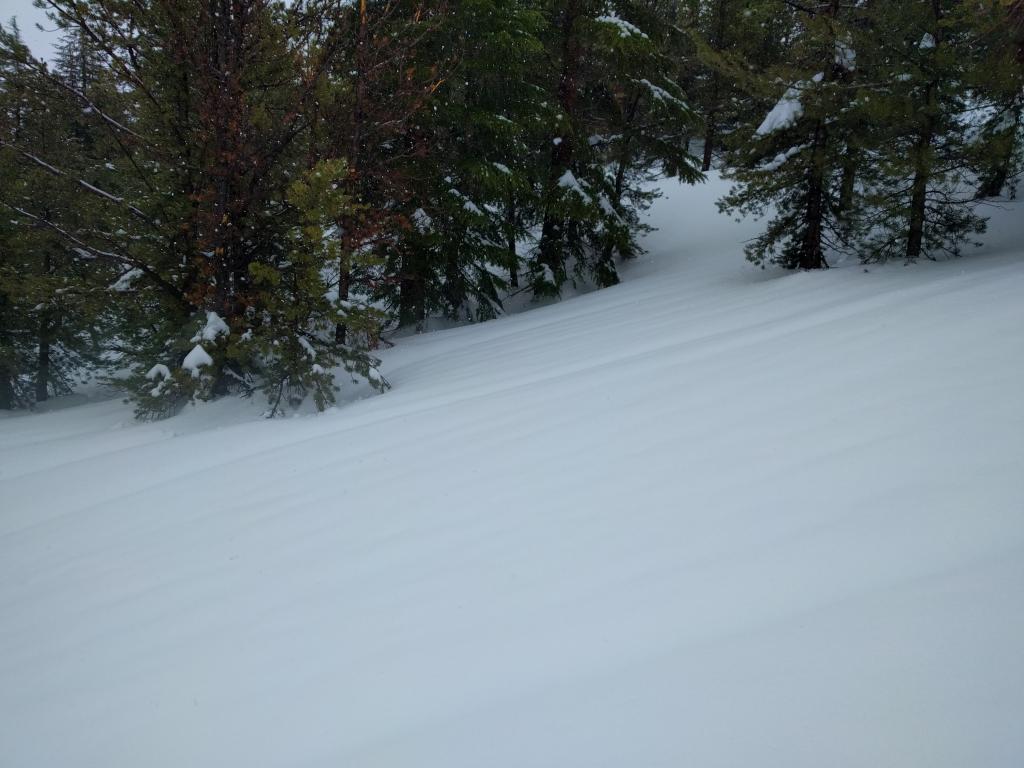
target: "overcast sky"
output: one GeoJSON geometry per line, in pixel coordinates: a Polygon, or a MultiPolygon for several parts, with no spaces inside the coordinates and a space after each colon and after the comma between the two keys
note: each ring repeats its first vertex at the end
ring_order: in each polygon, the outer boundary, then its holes
{"type": "Polygon", "coordinates": [[[49,58],[53,51],[53,44],[57,34],[49,32],[38,30],[35,24],[40,23],[48,30],[53,30],[54,26],[48,22],[43,11],[34,7],[31,0],[0,0],[0,18],[6,26],[11,17],[15,17],[21,30],[22,37],[36,55],[49,58]]]}

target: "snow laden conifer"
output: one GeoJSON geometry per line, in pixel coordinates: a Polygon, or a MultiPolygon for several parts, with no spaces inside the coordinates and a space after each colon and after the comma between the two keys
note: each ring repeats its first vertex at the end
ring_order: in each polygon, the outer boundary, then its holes
{"type": "Polygon", "coordinates": [[[666,172],[694,182],[700,176],[686,150],[686,137],[696,123],[666,51],[670,25],[644,3],[567,0],[550,4],[547,43],[559,65],[548,82],[557,110],[548,136],[547,167],[542,181],[540,234],[531,268],[532,287],[536,295],[557,295],[566,281],[578,278],[603,286],[617,283],[616,259],[633,257],[638,251],[639,214],[651,200],[642,187],[654,174],[666,172]]]}
{"type": "MultiPolygon", "coordinates": [[[[449,3],[424,4],[410,1],[362,0],[354,3],[333,4],[322,20],[332,52],[323,62],[328,70],[316,99],[318,108],[311,132],[311,151],[322,157],[344,158],[347,169],[341,185],[349,199],[333,230],[340,243],[336,288],[340,300],[370,295],[404,326],[417,321],[425,315],[423,273],[404,245],[427,219],[415,213],[426,201],[410,202],[429,188],[425,165],[433,147],[428,126],[441,100],[455,60],[456,48],[437,45],[452,10],[449,3]]],[[[338,343],[345,343],[349,328],[342,322],[335,327],[338,343]]]]}
{"type": "Polygon", "coordinates": [[[104,94],[103,73],[83,51],[81,39],[64,37],[61,60],[53,71],[35,68],[16,27],[0,30],[0,173],[4,181],[0,194],[0,385],[0,408],[31,407],[56,395],[69,394],[77,383],[96,375],[101,365],[101,339],[112,331],[112,316],[107,285],[119,279],[119,268],[68,241],[53,221],[58,218],[67,228],[87,226],[102,214],[104,206],[95,196],[81,196],[65,182],[76,178],[82,184],[103,185],[113,174],[98,158],[111,140],[88,122],[77,106],[59,97],[68,89],[74,88],[99,102],[111,95],[108,88],[104,94]]]}
{"type": "Polygon", "coordinates": [[[645,230],[640,217],[656,196],[654,181],[665,176],[693,183],[701,178],[694,158],[688,153],[688,137],[699,123],[676,76],[676,69],[670,55],[678,42],[679,30],[662,16],[664,10],[642,3],[620,3],[609,8],[609,12],[598,18],[597,39],[605,55],[595,60],[596,81],[602,85],[591,92],[599,107],[588,125],[588,146],[601,173],[590,176],[590,189],[601,214],[597,226],[587,237],[589,257],[580,276],[590,275],[600,286],[618,283],[616,263],[640,254],[637,235],[645,230]]]}
{"type": "Polygon", "coordinates": [[[972,159],[978,173],[977,198],[1016,197],[1019,178],[1024,166],[1024,56],[1019,43],[1024,37],[1024,2],[1007,2],[1001,4],[978,8],[965,19],[972,37],[971,63],[965,79],[974,109],[970,111],[972,159]]]}
{"type": "Polygon", "coordinates": [[[397,249],[403,281],[397,286],[385,287],[384,296],[399,307],[400,323],[422,328],[426,317],[436,314],[461,321],[493,318],[502,308],[502,298],[520,275],[518,245],[526,236],[537,211],[538,139],[553,110],[546,105],[537,79],[545,53],[540,39],[543,17],[523,3],[512,0],[474,0],[453,5],[421,52],[428,61],[445,61],[448,68],[429,105],[414,121],[416,133],[425,146],[421,156],[409,162],[415,193],[404,207],[409,226],[401,235],[397,249]]]}
{"type": "Polygon", "coordinates": [[[116,269],[108,296],[118,304],[118,363],[132,374],[119,382],[136,401],[140,417],[171,415],[185,403],[233,392],[274,391],[277,405],[307,394],[322,408],[331,402],[334,363],[383,385],[364,349],[372,323],[356,301],[326,305],[331,272],[323,261],[328,250],[317,239],[326,209],[337,215],[342,205],[331,186],[340,170],[311,140],[311,127],[320,113],[327,60],[335,49],[325,4],[284,5],[263,0],[157,3],[136,7],[110,0],[87,4],[56,0],[49,4],[52,17],[74,39],[92,40],[110,89],[98,99],[80,89],[74,79],[58,84],[41,62],[26,62],[25,75],[46,84],[48,103],[72,106],[88,127],[106,140],[89,148],[90,167],[62,167],[53,148],[39,143],[10,153],[24,166],[44,169],[76,204],[56,208],[42,200],[27,201],[21,215],[58,237],[71,252],[116,269]],[[339,318],[355,329],[353,342],[334,341],[339,318]],[[330,350],[322,325],[335,327],[330,350]]]}
{"type": "Polygon", "coordinates": [[[776,263],[791,269],[816,269],[828,266],[828,252],[844,249],[851,230],[854,185],[862,132],[867,129],[857,108],[855,88],[860,69],[855,32],[855,9],[834,0],[802,13],[790,53],[791,64],[771,72],[778,100],[768,113],[740,129],[728,158],[727,176],[737,182],[730,194],[719,203],[722,210],[743,215],[774,213],[764,232],[746,247],[747,258],[756,264],[776,263]]]}
{"type": "Polygon", "coordinates": [[[760,76],[787,56],[797,13],[796,9],[779,2],[750,2],[746,0],[688,0],[681,10],[680,24],[687,32],[686,44],[681,47],[680,64],[690,102],[700,115],[702,123],[700,150],[703,171],[710,171],[716,158],[722,158],[727,139],[764,108],[764,94],[754,86],[760,76]]]}
{"type": "MultiPolygon", "coordinates": [[[[178,409],[184,402],[210,398],[232,390],[248,395],[262,390],[268,401],[268,417],[299,406],[309,397],[320,411],[335,402],[337,368],[355,381],[365,380],[379,390],[388,386],[371,351],[383,320],[382,314],[354,295],[341,299],[333,289],[341,244],[332,230],[349,202],[338,181],[346,176],[342,160],[319,162],[290,185],[286,192],[287,214],[293,223],[284,235],[278,258],[249,263],[247,279],[249,286],[245,311],[227,320],[213,310],[197,313],[190,325],[192,336],[178,338],[166,357],[172,365],[161,362],[143,372],[139,368],[134,380],[141,415],[158,415],[178,409]],[[348,329],[344,341],[339,341],[335,332],[339,322],[348,329]]],[[[368,266],[362,261],[353,266],[368,266]]]]}
{"type": "MultiPolygon", "coordinates": [[[[256,371],[270,401],[272,416],[286,404],[296,407],[309,395],[320,410],[335,402],[334,369],[339,366],[355,381],[365,380],[381,390],[387,383],[377,370],[378,361],[369,354],[384,317],[354,294],[342,299],[328,288],[339,258],[340,242],[333,234],[333,224],[350,203],[337,182],[346,175],[343,161],[322,161],[289,186],[286,199],[297,214],[295,224],[288,234],[283,260],[249,265],[255,291],[253,302],[246,315],[248,323],[238,342],[227,349],[228,360],[241,362],[243,371],[256,371]],[[338,341],[335,330],[339,321],[347,328],[344,341],[338,341]]],[[[349,257],[355,259],[354,268],[365,267],[369,254],[365,252],[349,257]]]]}
{"type": "MultiPolygon", "coordinates": [[[[882,127],[865,166],[866,229],[862,256],[866,262],[902,258],[908,261],[960,253],[964,246],[985,230],[985,220],[974,210],[978,181],[986,172],[982,157],[993,157],[1002,131],[992,125],[984,127],[983,95],[969,86],[979,63],[974,23],[978,10],[952,0],[898,0],[871,5],[870,27],[875,36],[869,38],[873,86],[864,102],[865,118],[882,127]]],[[[1015,132],[1012,102],[1002,116],[1009,119],[1006,127],[1015,132]]]]}

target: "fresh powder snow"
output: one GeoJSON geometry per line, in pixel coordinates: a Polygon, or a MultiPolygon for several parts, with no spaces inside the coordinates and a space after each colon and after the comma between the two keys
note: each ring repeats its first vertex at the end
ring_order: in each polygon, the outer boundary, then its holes
{"type": "Polygon", "coordinates": [[[606,24],[615,27],[621,37],[627,37],[636,36],[644,39],[648,39],[648,35],[635,25],[613,14],[597,16],[595,21],[602,24],[606,24]]]}
{"type": "MultiPolygon", "coordinates": [[[[53,412],[0,418],[0,763],[4,766],[397,768],[713,768],[865,768],[1013,768],[1024,754],[1024,259],[1019,211],[996,209],[986,247],[961,260],[789,274],[745,265],[741,247],[761,226],[717,215],[713,201],[729,187],[713,177],[705,186],[667,189],[652,211],[648,254],[624,268],[622,285],[491,322],[407,338],[380,353],[392,390],[377,397],[357,389],[346,403],[320,416],[261,421],[262,402],[225,398],[156,423],[134,423],[130,407],[115,398],[53,412]]],[[[197,370],[209,356],[197,345],[197,370]]]]}
{"type": "Polygon", "coordinates": [[[203,328],[190,340],[194,343],[204,341],[213,342],[221,336],[225,336],[230,334],[230,329],[227,323],[221,318],[217,312],[211,311],[206,312],[207,318],[203,328]]]}
{"type": "MultiPolygon", "coordinates": [[[[802,91],[812,86],[804,80],[787,89],[781,98],[769,112],[754,133],[758,136],[766,136],[778,131],[791,127],[802,117],[804,109],[801,99],[802,91]]],[[[812,83],[820,83],[823,79],[823,73],[819,73],[812,78],[812,83]]]]}
{"type": "Polygon", "coordinates": [[[213,364],[212,358],[200,344],[196,344],[183,360],[181,366],[185,370],[189,370],[193,378],[200,377],[200,367],[209,366],[213,364]]]}

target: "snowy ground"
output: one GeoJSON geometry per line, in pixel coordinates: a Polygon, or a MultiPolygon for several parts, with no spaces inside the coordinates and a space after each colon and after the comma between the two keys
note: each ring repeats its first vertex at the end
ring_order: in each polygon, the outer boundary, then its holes
{"type": "Polygon", "coordinates": [[[313,417],[261,422],[258,403],[220,402],[157,424],[133,424],[128,407],[115,400],[0,421],[0,767],[160,768],[248,766],[330,768],[772,768],[1012,768],[1024,761],[1024,223],[1001,213],[984,253],[954,262],[777,276],[744,265],[739,244],[758,227],[717,217],[712,200],[723,188],[677,189],[655,209],[651,252],[618,287],[498,321],[407,339],[384,356],[393,391],[313,417]]]}

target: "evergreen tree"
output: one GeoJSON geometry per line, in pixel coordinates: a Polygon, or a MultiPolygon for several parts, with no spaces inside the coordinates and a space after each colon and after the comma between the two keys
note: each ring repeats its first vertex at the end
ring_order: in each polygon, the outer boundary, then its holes
{"type": "Polygon", "coordinates": [[[702,179],[688,150],[688,138],[699,122],[689,105],[671,58],[681,38],[664,3],[618,2],[611,15],[599,16],[606,54],[594,64],[597,72],[589,100],[594,104],[588,124],[588,143],[598,167],[591,178],[591,189],[600,210],[599,226],[588,236],[593,256],[587,267],[600,286],[618,282],[615,260],[633,258],[640,252],[635,236],[644,229],[639,218],[657,195],[653,182],[665,176],[692,183],[702,179]]]}
{"type": "MultiPolygon", "coordinates": [[[[59,217],[77,228],[96,224],[97,206],[70,193],[62,180],[69,174],[98,185],[106,170],[95,163],[93,151],[104,139],[78,120],[79,110],[54,96],[70,84],[72,75],[100,79],[92,63],[79,64],[73,73],[61,62],[53,76],[23,75],[27,53],[15,29],[0,32],[0,56],[3,62],[0,84],[0,154],[5,183],[0,199],[7,212],[0,225],[0,338],[0,371],[0,406],[28,406],[71,391],[76,379],[95,371],[100,361],[99,337],[109,334],[110,313],[104,297],[107,283],[115,280],[118,272],[108,265],[96,264],[90,254],[74,249],[56,230],[42,223],[59,217]],[[39,155],[49,158],[54,165],[41,161],[39,155]]],[[[64,51],[75,49],[65,40],[64,51]]]]}
{"type": "MultiPolygon", "coordinates": [[[[143,415],[167,415],[189,400],[260,387],[276,393],[284,382],[306,381],[299,368],[289,373],[280,360],[299,361],[295,355],[242,354],[234,348],[250,339],[278,335],[269,345],[285,350],[295,343],[295,317],[282,301],[264,302],[266,273],[296,264],[289,256],[294,231],[306,228],[307,214],[288,190],[317,162],[305,151],[319,88],[335,45],[328,26],[320,23],[327,6],[304,2],[287,8],[264,0],[157,2],[138,9],[112,0],[88,4],[56,0],[49,3],[55,21],[92,41],[114,79],[121,109],[107,111],[73,86],[64,90],[113,135],[117,149],[105,164],[119,173],[101,186],[62,172],[61,176],[106,203],[103,231],[43,211],[27,212],[81,251],[125,268],[131,303],[122,332],[127,362],[135,373],[127,380],[143,415]],[[165,369],[172,372],[176,386],[155,387],[152,379],[165,369]],[[196,326],[228,330],[208,339],[196,326]]],[[[305,272],[289,284],[292,305],[316,306],[316,302],[297,297],[296,290],[324,295],[323,277],[305,272]]],[[[333,351],[352,371],[369,371],[363,337],[352,344],[337,344],[333,351]]],[[[339,303],[332,312],[332,323],[342,312],[350,323],[360,325],[368,314],[339,303]]],[[[303,334],[320,334],[320,325],[307,315],[303,334]]],[[[318,405],[329,402],[320,383],[314,389],[318,405]]]]}
{"type": "Polygon", "coordinates": [[[541,104],[537,78],[544,51],[540,40],[543,18],[516,0],[476,0],[455,6],[427,52],[432,60],[449,50],[457,64],[449,70],[431,110],[417,122],[429,147],[415,162],[416,193],[407,210],[411,226],[402,245],[403,258],[416,269],[420,287],[419,319],[432,312],[456,319],[488,319],[501,310],[501,297],[519,271],[517,243],[525,237],[536,208],[535,191],[539,174],[537,144],[552,111],[541,104]]]}
{"type": "Polygon", "coordinates": [[[867,204],[868,211],[865,260],[933,258],[942,253],[958,254],[964,242],[984,231],[985,222],[974,210],[976,180],[981,172],[972,143],[979,134],[971,124],[977,112],[969,85],[976,41],[971,22],[975,9],[953,0],[901,0],[871,5],[871,27],[876,36],[874,50],[870,53],[874,86],[865,102],[867,118],[883,126],[866,167],[867,204]]]}
{"type": "Polygon", "coordinates": [[[692,181],[698,177],[685,145],[694,121],[679,84],[673,78],[674,69],[660,47],[666,40],[665,28],[659,29],[658,14],[646,11],[643,3],[570,1],[550,3],[550,48],[559,66],[553,87],[558,111],[550,135],[549,160],[541,195],[543,216],[532,276],[535,294],[557,294],[574,269],[576,275],[606,286],[618,280],[612,256],[629,257],[636,254],[637,214],[649,200],[641,190],[645,171],[666,171],[692,181]]]}
{"type": "Polygon", "coordinates": [[[0,407],[28,406],[69,390],[76,378],[115,366],[142,416],[168,415],[192,400],[265,391],[272,415],[309,397],[321,408],[333,402],[335,372],[387,386],[371,354],[386,326],[425,329],[433,318],[468,322],[498,315],[511,292],[557,297],[568,283],[604,287],[619,281],[618,265],[639,253],[644,211],[666,175],[693,182],[719,161],[736,184],[720,206],[731,213],[772,215],[765,232],[746,249],[751,261],[816,270],[844,251],[868,261],[956,253],[985,226],[975,207],[980,199],[1014,193],[1024,158],[1022,8],[1017,0],[800,0],[298,0],[156,0],[152,2],[40,0],[63,33],[54,68],[32,58],[14,29],[0,31],[0,206],[0,407]],[[700,164],[688,152],[693,137],[704,138],[700,164]]]}
{"type": "Polygon", "coordinates": [[[1024,4],[1006,7],[979,8],[969,20],[976,43],[973,48],[974,59],[967,79],[982,120],[975,145],[975,161],[979,168],[978,197],[996,197],[1004,193],[1015,195],[1017,181],[1024,162],[1024,62],[1021,27],[1024,22],[1024,4]]]}
{"type": "Polygon", "coordinates": [[[685,76],[684,85],[692,103],[700,112],[704,126],[702,137],[702,171],[710,171],[715,156],[724,150],[726,138],[745,123],[751,114],[767,107],[757,87],[757,80],[766,70],[788,57],[791,34],[796,27],[795,9],[782,3],[750,2],[738,0],[689,0],[681,23],[685,24],[695,45],[688,48],[690,72],[685,76]]]}
{"type": "Polygon", "coordinates": [[[739,183],[719,205],[724,211],[761,215],[772,208],[775,213],[765,232],[746,247],[747,258],[757,264],[776,263],[791,269],[816,269],[828,266],[827,252],[843,249],[850,229],[852,172],[856,167],[856,150],[866,125],[856,102],[854,88],[861,69],[856,33],[859,9],[852,9],[835,0],[805,9],[795,20],[797,25],[789,55],[791,65],[778,70],[775,77],[782,82],[782,96],[765,118],[742,128],[729,158],[728,176],[739,183]]]}
{"type": "MultiPolygon", "coordinates": [[[[384,300],[407,324],[424,309],[422,283],[417,272],[408,268],[402,245],[411,230],[409,202],[414,194],[419,161],[431,148],[423,123],[447,79],[452,59],[451,51],[434,57],[427,54],[448,14],[448,4],[364,0],[336,6],[324,17],[338,48],[329,62],[325,89],[319,97],[324,107],[313,127],[313,152],[346,159],[346,176],[341,182],[351,201],[337,223],[336,234],[341,244],[335,285],[340,301],[359,304],[375,299],[384,300]]],[[[343,342],[349,329],[343,322],[336,326],[336,337],[343,342]]]]}

